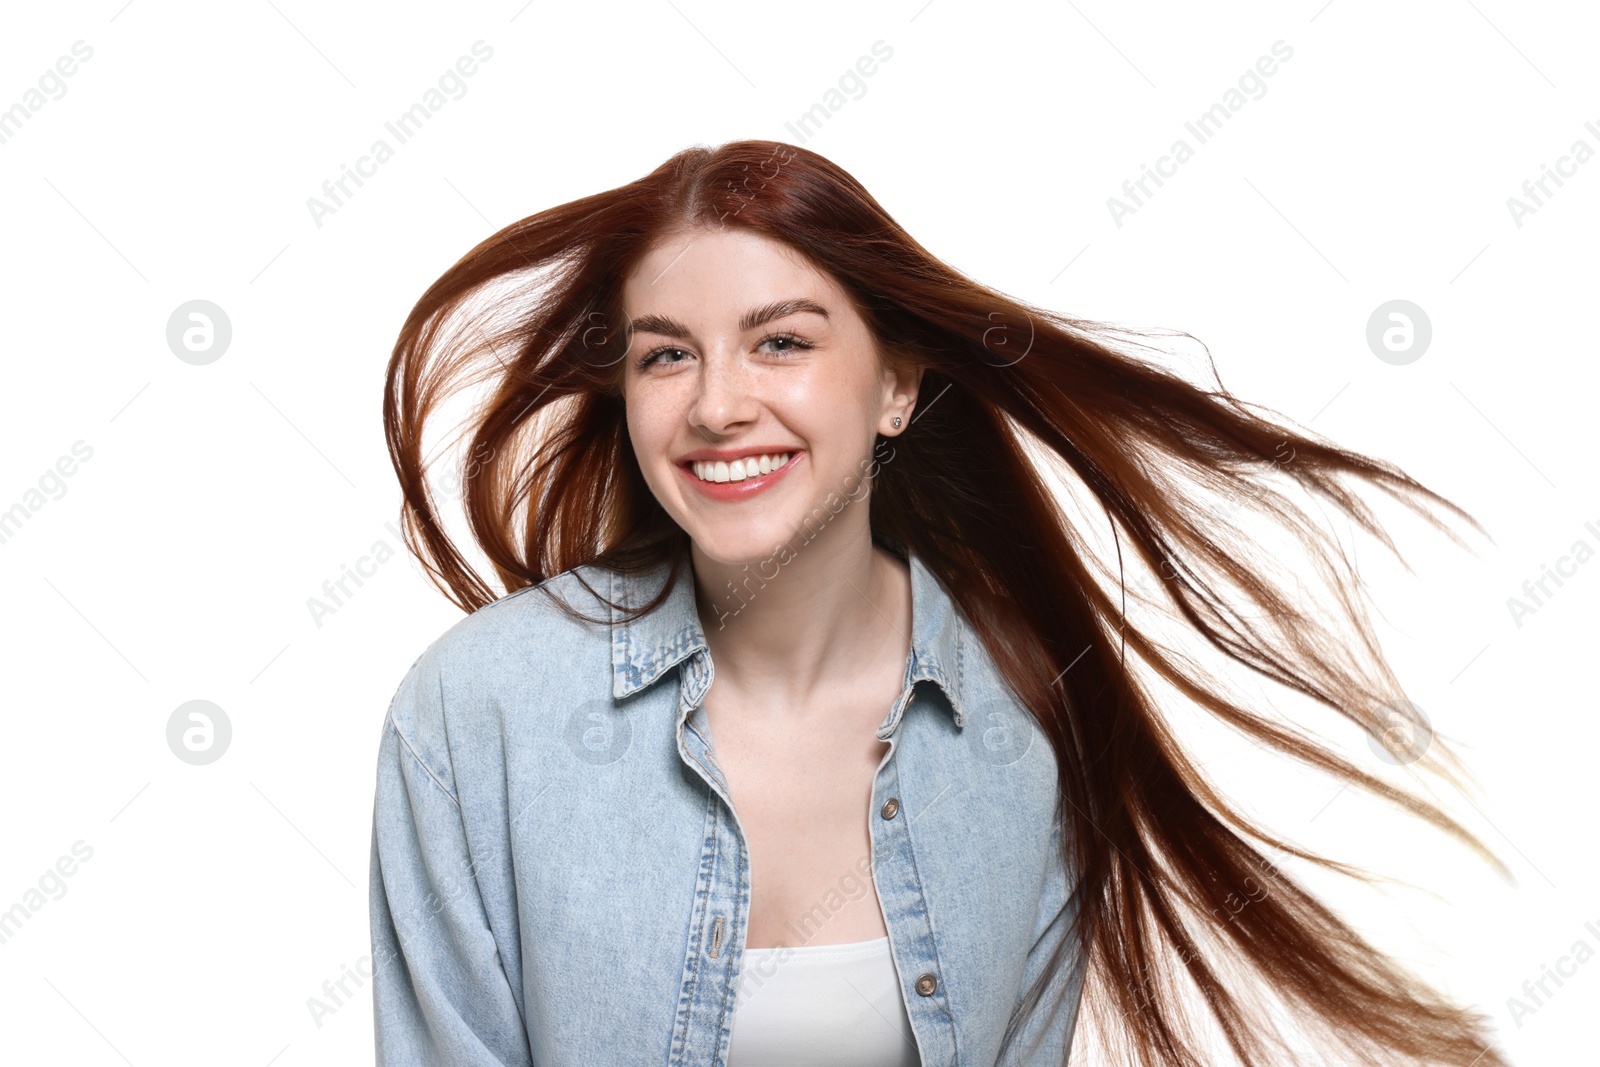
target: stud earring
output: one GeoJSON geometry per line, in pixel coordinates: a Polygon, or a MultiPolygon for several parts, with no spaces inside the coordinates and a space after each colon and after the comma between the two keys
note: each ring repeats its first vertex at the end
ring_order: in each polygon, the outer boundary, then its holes
{"type": "Polygon", "coordinates": [[[892,424],[895,428],[899,428],[902,422],[902,418],[897,416],[892,419],[892,424]]]}

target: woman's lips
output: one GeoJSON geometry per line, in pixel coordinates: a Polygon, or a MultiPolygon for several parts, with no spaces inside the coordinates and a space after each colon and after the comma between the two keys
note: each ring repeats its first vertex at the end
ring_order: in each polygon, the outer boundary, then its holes
{"type": "Polygon", "coordinates": [[[735,501],[744,499],[768,489],[785,477],[806,454],[803,450],[792,451],[788,461],[783,465],[765,474],[747,478],[741,481],[717,482],[708,482],[695,475],[691,465],[679,464],[677,468],[694,489],[708,498],[721,501],[735,501]]]}

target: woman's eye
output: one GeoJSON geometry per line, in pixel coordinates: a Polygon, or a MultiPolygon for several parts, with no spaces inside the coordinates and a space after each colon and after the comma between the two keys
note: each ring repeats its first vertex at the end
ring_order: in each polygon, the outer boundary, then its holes
{"type": "MultiPolygon", "coordinates": [[[[643,368],[657,362],[662,362],[661,357],[671,353],[683,354],[683,350],[670,347],[665,347],[648,352],[636,362],[637,367],[643,368]]],[[[674,359],[666,362],[676,362],[674,359]]]]}
{"type": "Polygon", "coordinates": [[[774,354],[784,355],[813,348],[811,343],[794,336],[784,334],[765,338],[760,345],[781,344],[788,346],[772,350],[774,354]]]}

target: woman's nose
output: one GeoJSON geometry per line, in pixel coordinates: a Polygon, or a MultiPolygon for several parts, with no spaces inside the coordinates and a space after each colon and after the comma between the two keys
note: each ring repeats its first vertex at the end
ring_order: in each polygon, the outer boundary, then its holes
{"type": "Polygon", "coordinates": [[[753,417],[756,404],[752,381],[734,349],[712,353],[703,360],[697,374],[693,397],[687,415],[691,422],[717,433],[753,417]]]}

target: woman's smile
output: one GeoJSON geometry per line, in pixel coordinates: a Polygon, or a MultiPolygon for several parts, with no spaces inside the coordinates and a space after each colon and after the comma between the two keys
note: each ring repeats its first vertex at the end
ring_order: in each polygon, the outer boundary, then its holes
{"type": "Polygon", "coordinates": [[[802,450],[794,449],[782,452],[757,453],[731,462],[706,460],[684,460],[675,465],[686,481],[698,492],[712,499],[722,501],[738,501],[764,491],[780,482],[807,454],[802,450]]]}

